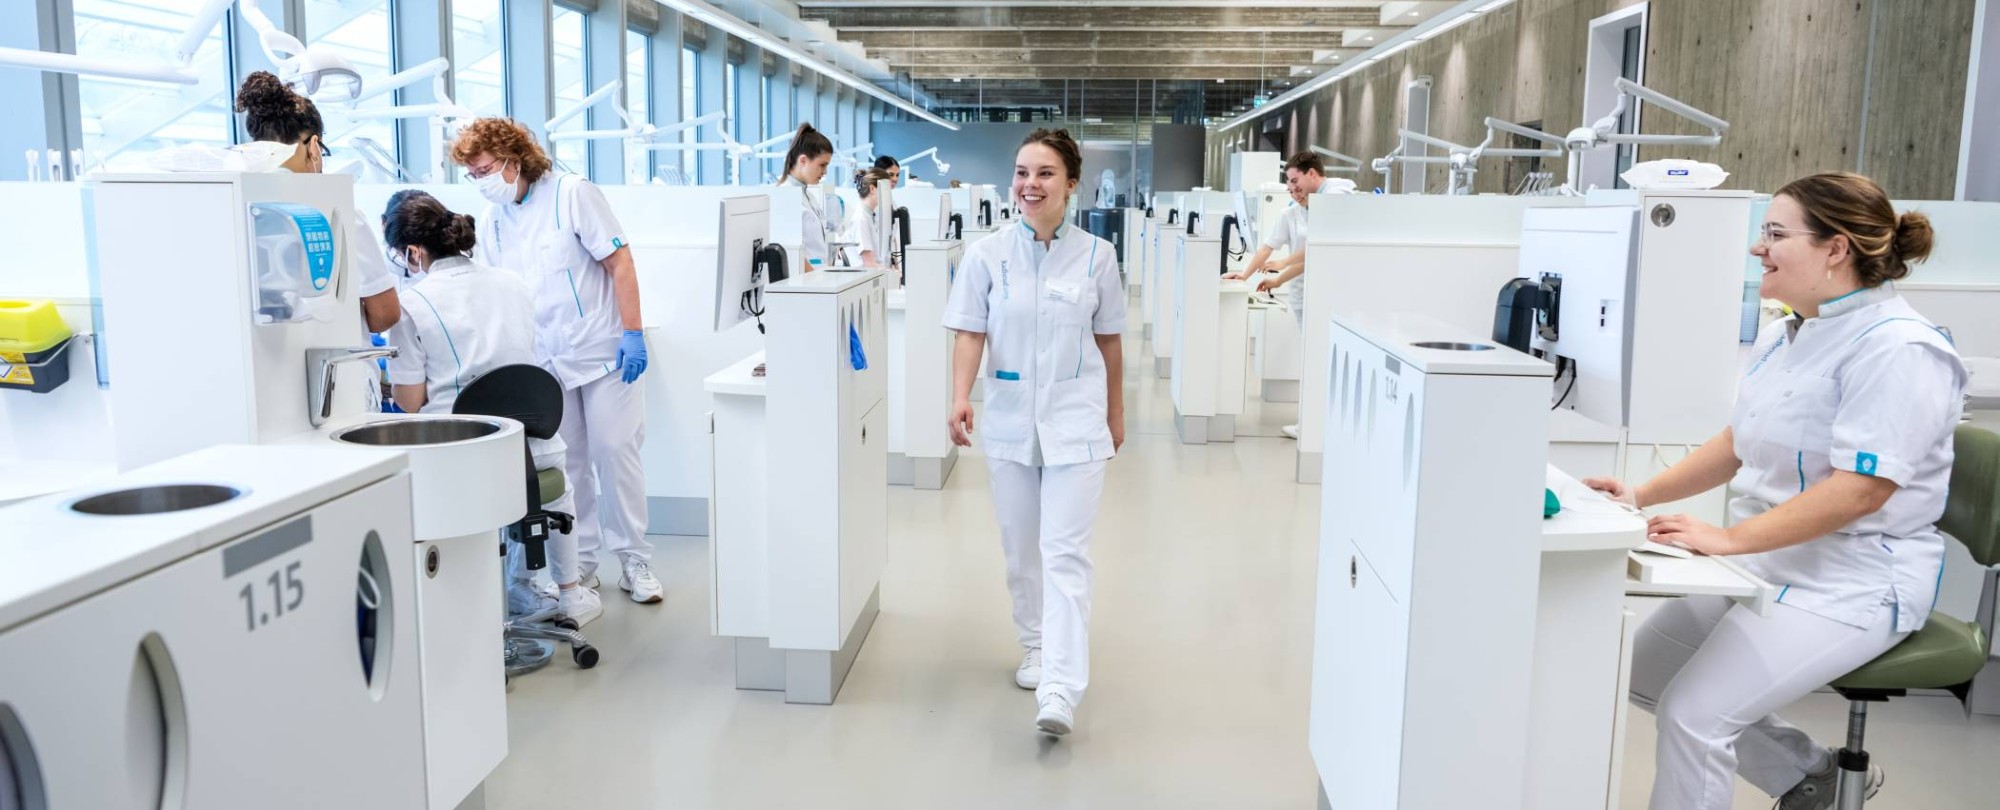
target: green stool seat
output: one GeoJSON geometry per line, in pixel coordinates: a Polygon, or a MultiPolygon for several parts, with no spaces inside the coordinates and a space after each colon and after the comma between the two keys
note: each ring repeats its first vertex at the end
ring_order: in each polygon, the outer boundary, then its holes
{"type": "Polygon", "coordinates": [[[1832,686],[1838,690],[1897,690],[1952,687],[1969,682],[1987,661],[1987,641],[1979,626],[1934,611],[1925,625],[1891,650],[1834,682],[1832,686]]]}
{"type": "Polygon", "coordinates": [[[566,480],[562,467],[553,467],[537,471],[537,476],[540,495],[544,504],[552,503],[562,497],[566,492],[566,480]]]}

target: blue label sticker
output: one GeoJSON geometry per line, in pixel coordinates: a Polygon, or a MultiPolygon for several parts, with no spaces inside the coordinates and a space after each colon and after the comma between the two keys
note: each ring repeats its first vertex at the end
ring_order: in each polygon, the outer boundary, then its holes
{"type": "Polygon", "coordinates": [[[995,378],[1002,380],[1016,381],[1020,380],[1020,374],[1016,371],[995,371],[995,378]]]}
{"type": "Polygon", "coordinates": [[[1671,169],[1666,173],[1671,177],[1678,177],[1689,176],[1690,172],[1686,169],[1671,169]]]}
{"type": "Polygon", "coordinates": [[[1870,453],[1857,453],[1856,462],[1856,473],[1872,476],[1876,474],[1879,462],[1877,455],[1870,453]]]}
{"type": "Polygon", "coordinates": [[[333,233],[329,219],[319,210],[305,205],[285,203],[268,203],[258,207],[276,211],[290,217],[299,231],[306,258],[310,282],[315,292],[324,292],[332,279],[335,255],[333,233]]]}

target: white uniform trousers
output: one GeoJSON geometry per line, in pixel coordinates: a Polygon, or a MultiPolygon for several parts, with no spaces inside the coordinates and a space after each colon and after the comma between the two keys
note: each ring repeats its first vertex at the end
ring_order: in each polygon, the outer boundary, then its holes
{"type": "MultiPolygon", "coordinates": [[[[574,533],[561,533],[551,532],[545,543],[547,562],[546,570],[552,583],[559,585],[563,583],[574,582],[579,578],[577,542],[574,533]]],[[[532,587],[527,584],[538,573],[526,567],[525,547],[516,543],[509,543],[506,550],[505,569],[510,580],[509,587],[532,587]]],[[[561,497],[545,505],[547,511],[575,515],[575,492],[567,489],[561,497]]]]}
{"type": "Polygon", "coordinates": [[[1859,629],[1781,603],[1772,606],[1770,617],[1761,617],[1721,596],[1701,596],[1678,600],[1662,608],[1643,625],[1636,637],[1630,691],[1632,703],[1656,715],[1658,734],[1655,781],[1649,805],[1652,810],[1729,810],[1737,775],[1776,798],[1831,762],[1826,748],[1772,713],[1876,658],[1908,635],[1895,632],[1886,611],[1873,629],[1859,629]]]}
{"type": "Polygon", "coordinates": [[[1089,672],[1088,630],[1093,569],[1088,553],[1089,539],[1100,504],[1106,461],[1047,467],[1036,467],[988,458],[988,464],[1007,567],[1007,576],[1020,643],[1025,647],[1042,649],[1042,668],[1037,700],[1060,693],[1073,707],[1079,705],[1087,687],[1089,672]]]}
{"type": "Polygon", "coordinates": [[[628,385],[615,372],[564,393],[564,413],[559,433],[569,447],[565,473],[576,503],[576,543],[583,576],[594,572],[600,563],[599,548],[603,546],[623,559],[650,561],[654,547],[646,540],[647,506],[641,454],[645,424],[644,386],[637,382],[628,385]]]}

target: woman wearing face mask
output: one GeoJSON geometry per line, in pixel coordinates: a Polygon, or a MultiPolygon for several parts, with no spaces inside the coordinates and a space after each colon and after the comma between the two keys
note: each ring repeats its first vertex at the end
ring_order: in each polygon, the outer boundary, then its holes
{"type": "MultiPolygon", "coordinates": [[[[1763,329],[1742,379],[1731,424],[1683,461],[1636,488],[1603,478],[1585,483],[1640,508],[1687,498],[1727,484],[1735,492],[1728,529],[1680,515],[1652,517],[1650,538],[1707,554],[1733,556],[1747,569],[1783,589],[1767,617],[1717,596],[1674,601],[1650,618],[1636,636],[1630,699],[1658,717],[1657,773],[1650,805],[1655,810],[1727,810],[1737,775],[1778,799],[1782,810],[1818,810],[1834,806],[1837,772],[1831,752],[1772,713],[1879,656],[1923,626],[1934,604],[1946,545],[1933,524],[1942,516],[1967,374],[1949,341],[1893,288],[1931,250],[1932,228],[1922,213],[1897,214],[1878,185],[1859,175],[1833,172],[1793,181],[1774,196],[1752,254],[1763,262],[1761,296],[1782,301],[1798,314],[1763,329]]],[[[1883,783],[1879,767],[1866,774],[1869,797],[1883,783]]]]}
{"type": "MultiPolygon", "coordinates": [[[[322,173],[324,157],[331,151],[323,143],[324,127],[319,111],[311,100],[294,92],[270,72],[258,71],[246,78],[237,95],[235,110],[244,113],[245,128],[256,141],[231,148],[242,157],[247,172],[287,171],[304,174],[322,173]]],[[[388,271],[374,237],[355,211],[345,210],[333,212],[343,229],[368,331],[387,332],[401,314],[394,277],[388,271]]]]}
{"type": "MultiPolygon", "coordinates": [[[[409,306],[390,335],[400,354],[389,361],[389,377],[396,402],[408,413],[451,413],[461,389],[485,374],[502,366],[537,363],[534,331],[524,326],[533,322],[535,310],[531,293],[515,274],[492,269],[470,259],[475,245],[475,222],[471,216],[455,214],[424,192],[400,192],[384,218],[385,241],[398,262],[410,268],[414,280],[404,290],[409,306]]],[[[573,535],[557,533],[548,538],[550,571],[558,586],[561,611],[582,625],[602,614],[601,601],[595,590],[578,585],[577,546],[573,535]]],[[[543,610],[546,597],[536,591],[519,544],[508,545],[508,608],[516,616],[543,610]]],[[[564,464],[567,448],[560,436],[547,440],[528,440],[537,469],[564,464]]],[[[550,506],[554,511],[574,514],[574,493],[568,490],[550,506]]]]}
{"type": "Polygon", "coordinates": [[[825,201],[813,190],[824,178],[832,157],[832,144],[825,136],[808,123],[800,126],[785,157],[786,173],[779,186],[799,189],[804,199],[802,238],[806,273],[831,265],[830,243],[839,221],[828,217],[825,201]]]}
{"type": "Polygon", "coordinates": [[[857,244],[862,266],[867,267],[885,266],[887,257],[878,249],[877,240],[880,215],[879,210],[880,197],[876,192],[878,182],[892,179],[888,173],[881,169],[871,169],[855,173],[856,191],[863,202],[849,218],[846,229],[845,240],[857,244]]]}
{"type": "Polygon", "coordinates": [[[576,496],[579,573],[586,586],[595,587],[600,541],[620,558],[620,586],[636,602],[655,604],[663,601],[663,590],[650,567],[653,547],[645,538],[647,511],[641,454],[644,437],[644,388],[634,384],[648,364],[633,255],[601,189],[580,176],[553,170],[551,161],[526,127],[509,119],[485,118],[470,123],[452,145],[451,159],[466,169],[490,204],[479,229],[478,251],[485,264],[518,273],[534,296],[537,357],[564,385],[564,416],[560,432],[569,449],[565,473],[576,496]]]}
{"type": "Polygon", "coordinates": [[[983,450],[987,456],[1022,658],[1013,678],[1018,687],[1037,690],[1037,729],[1056,737],[1070,732],[1089,677],[1088,631],[1092,569],[1087,547],[1100,502],[1107,462],[1123,442],[1122,349],[1126,301],[1110,243],[1063,221],[1082,167],[1081,150],[1066,130],[1037,129],[1017,151],[1013,190],[1024,218],[969,246],[950,294],[943,325],[956,331],[950,432],[956,445],[970,446],[974,415],[968,396],[984,353],[993,376],[984,380],[983,450]]]}

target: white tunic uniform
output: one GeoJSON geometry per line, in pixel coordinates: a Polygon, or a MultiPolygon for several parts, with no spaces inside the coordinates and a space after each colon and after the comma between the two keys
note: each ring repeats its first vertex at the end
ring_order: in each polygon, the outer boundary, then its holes
{"type": "Polygon", "coordinates": [[[877,229],[878,225],[876,211],[863,202],[850,214],[842,241],[854,243],[853,263],[859,267],[863,253],[873,252],[875,266],[886,266],[889,258],[877,248],[877,229]]]}
{"type": "MultiPolygon", "coordinates": [[[[1272,250],[1287,249],[1293,255],[1302,255],[1306,249],[1307,227],[1307,208],[1293,201],[1277,218],[1263,246],[1272,250]]],[[[1302,328],[1306,299],[1306,278],[1303,272],[1288,284],[1288,297],[1291,309],[1302,328]]]]}
{"type": "Polygon", "coordinates": [[[1113,247],[1104,240],[1064,223],[1047,247],[1036,241],[1025,223],[1006,226],[969,247],[952,288],[943,324],[951,329],[985,334],[990,377],[984,380],[984,413],[976,426],[989,466],[1019,643],[1043,650],[1039,699],[1057,694],[1076,707],[1087,689],[1089,670],[1088,632],[1092,570],[1087,547],[1100,503],[1106,460],[1115,452],[1107,420],[1109,378],[1094,336],[1123,334],[1127,301],[1119,279],[1113,247]]]}
{"type": "Polygon", "coordinates": [[[1647,621],[1635,638],[1631,698],[1660,719],[1652,807],[1724,810],[1731,806],[1736,775],[1777,797],[1826,764],[1824,747],[1772,713],[1880,655],[1922,626],[1936,600],[1945,544],[1933,525],[1942,513],[1967,374],[1949,341],[1886,284],[1825,303],[1818,318],[1775,322],[1761,334],[1740,386],[1732,423],[1735,455],[1743,464],[1732,481],[1731,519],[1738,524],[1783,503],[1840,470],[1889,479],[1900,486],[1882,509],[1823,537],[1774,551],[1737,557],[1744,567],[1783,589],[1769,616],[1759,616],[1720,597],[1695,597],[1668,604],[1647,621]]]}
{"type": "MultiPolygon", "coordinates": [[[[533,321],[534,305],[530,292],[515,274],[489,268],[462,257],[436,259],[427,271],[401,289],[402,316],[390,332],[390,341],[400,352],[389,361],[388,378],[395,385],[424,385],[427,397],[422,414],[450,414],[462,388],[503,365],[537,364],[534,331],[522,326],[533,321]]],[[[577,558],[575,538],[560,533],[549,540],[550,573],[558,584],[575,581],[577,558]]],[[[561,435],[547,439],[527,440],[537,470],[564,465],[567,456],[561,435]]],[[[569,492],[550,505],[553,510],[574,514],[573,493],[569,492]]],[[[525,579],[530,573],[510,554],[510,574],[525,579]]]]}
{"type": "Polygon", "coordinates": [[[782,187],[798,189],[804,200],[801,229],[805,264],[809,266],[816,263],[820,267],[831,267],[830,246],[839,225],[839,221],[828,216],[826,204],[815,189],[807,187],[788,174],[781,183],[782,187]]]}
{"type": "Polygon", "coordinates": [[[626,383],[614,373],[623,329],[612,276],[601,261],[625,246],[621,228],[600,189],[580,176],[551,171],[535,181],[520,202],[490,206],[478,227],[478,256],[485,264],[519,273],[534,297],[537,356],[565,388],[565,411],[560,434],[569,448],[565,472],[577,506],[576,534],[583,575],[588,576],[599,564],[597,551],[601,543],[627,561],[649,561],[653,547],[645,538],[647,508],[641,452],[644,440],[644,385],[626,383]]]}

